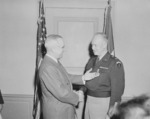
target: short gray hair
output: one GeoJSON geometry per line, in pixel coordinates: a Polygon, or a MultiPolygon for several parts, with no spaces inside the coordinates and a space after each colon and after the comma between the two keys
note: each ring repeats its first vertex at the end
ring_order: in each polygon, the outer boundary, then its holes
{"type": "Polygon", "coordinates": [[[62,39],[63,37],[57,34],[50,34],[52,35],[48,35],[45,41],[45,45],[46,49],[51,48],[55,45],[53,44],[57,44],[58,43],[58,39],[62,39]]]}

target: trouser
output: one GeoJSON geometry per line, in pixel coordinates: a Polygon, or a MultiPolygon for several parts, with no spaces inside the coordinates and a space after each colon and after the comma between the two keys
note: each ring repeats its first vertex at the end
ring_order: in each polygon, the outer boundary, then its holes
{"type": "Polygon", "coordinates": [[[110,97],[102,98],[104,97],[97,97],[87,96],[87,99],[85,111],[85,119],[105,119],[108,111],[109,105],[110,97]]]}
{"type": "Polygon", "coordinates": [[[1,112],[0,114],[0,119],[2,119],[1,112]]]}
{"type": "Polygon", "coordinates": [[[76,119],[82,119],[83,112],[84,102],[80,102],[77,108],[76,109],[76,119]]]}

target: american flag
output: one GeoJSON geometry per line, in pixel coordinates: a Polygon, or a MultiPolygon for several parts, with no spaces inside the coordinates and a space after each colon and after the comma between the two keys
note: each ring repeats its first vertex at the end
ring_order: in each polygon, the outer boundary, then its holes
{"type": "Polygon", "coordinates": [[[33,107],[33,118],[36,119],[40,119],[41,113],[41,90],[39,82],[38,69],[42,60],[42,59],[46,53],[46,50],[44,46],[45,41],[46,37],[46,28],[45,24],[46,26],[45,20],[44,5],[44,4],[43,0],[40,0],[39,3],[39,17],[37,22],[38,26],[37,33],[37,42],[36,57],[36,65],[35,72],[34,87],[34,92],[33,107]]]}
{"type": "Polygon", "coordinates": [[[104,22],[104,27],[103,31],[106,35],[108,40],[108,49],[109,53],[113,55],[114,56],[115,56],[114,41],[113,34],[113,30],[111,16],[111,0],[108,0],[108,5],[105,10],[105,12],[104,19],[105,17],[104,22]]]}

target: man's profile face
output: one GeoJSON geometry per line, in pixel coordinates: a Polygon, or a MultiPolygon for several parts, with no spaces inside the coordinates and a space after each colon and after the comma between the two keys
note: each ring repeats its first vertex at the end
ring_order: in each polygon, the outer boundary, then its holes
{"type": "Polygon", "coordinates": [[[101,54],[104,50],[104,42],[103,38],[99,35],[97,35],[97,37],[96,35],[92,41],[92,48],[94,55],[100,56],[101,54]]]}
{"type": "Polygon", "coordinates": [[[58,59],[62,57],[63,55],[64,47],[64,43],[62,38],[59,38],[57,44],[55,51],[56,55],[57,53],[58,59]]]}

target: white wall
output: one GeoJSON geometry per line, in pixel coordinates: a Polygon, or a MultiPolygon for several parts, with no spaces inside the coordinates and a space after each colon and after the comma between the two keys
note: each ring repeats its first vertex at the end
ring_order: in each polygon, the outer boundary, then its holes
{"type": "Polygon", "coordinates": [[[148,0],[117,0],[116,4],[115,23],[115,45],[116,55],[123,61],[125,69],[126,83],[125,93],[124,95],[128,96],[132,96],[142,94],[140,93],[150,92],[150,72],[149,74],[150,68],[150,52],[149,54],[150,48],[150,1],[148,0]]]}
{"type": "Polygon", "coordinates": [[[33,94],[33,82],[35,66],[35,62],[36,42],[36,36],[37,24],[36,24],[38,13],[37,9],[38,10],[37,6],[38,4],[37,0],[1,0],[0,3],[0,88],[3,94],[33,94]]]}
{"type": "MultiPolygon", "coordinates": [[[[33,82],[35,66],[36,39],[37,22],[38,10],[37,0],[1,0],[0,3],[0,88],[4,94],[33,94],[33,82]]],[[[115,9],[113,18],[114,22],[113,27],[114,25],[115,46],[116,56],[122,60],[124,64],[126,77],[126,87],[124,96],[131,96],[140,94],[146,92],[150,91],[150,75],[149,70],[150,52],[149,54],[150,48],[150,0],[112,0],[115,1],[115,9]]]]}

